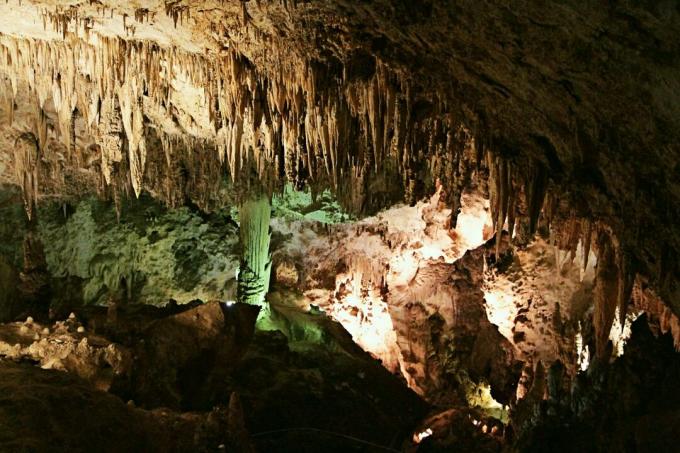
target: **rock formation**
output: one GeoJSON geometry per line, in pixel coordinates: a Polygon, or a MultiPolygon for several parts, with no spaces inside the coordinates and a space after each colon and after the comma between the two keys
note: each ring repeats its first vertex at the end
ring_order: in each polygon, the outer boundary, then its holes
{"type": "MultiPolygon", "coordinates": [[[[466,418],[491,441],[483,448],[495,449],[503,439],[486,418],[493,414],[518,431],[518,445],[536,446],[537,412],[551,423],[593,423],[591,400],[635,372],[618,368],[641,357],[623,358],[634,325],[644,350],[659,351],[669,332],[680,350],[680,101],[680,10],[673,1],[546,4],[519,0],[508,6],[489,1],[200,0],[156,0],[147,2],[10,0],[0,5],[0,209],[5,219],[0,229],[0,314],[6,321],[36,317],[36,323],[0,325],[3,355],[69,371],[149,406],[168,405],[176,410],[227,403],[231,443],[248,452],[253,443],[272,448],[273,442],[248,438],[249,413],[268,420],[238,370],[209,366],[215,361],[239,360],[277,364],[321,393],[333,387],[285,361],[292,349],[318,352],[318,346],[373,364],[348,344],[348,336],[375,359],[433,406],[432,423],[406,437],[424,448],[457,438],[446,425],[466,418]],[[89,304],[108,305],[106,322],[93,314],[111,337],[96,344],[78,342],[80,332],[40,333],[67,310],[89,304]],[[269,328],[286,332],[288,345],[276,333],[222,332],[230,311],[217,303],[177,308],[197,298],[260,304],[269,328]],[[102,351],[117,342],[146,363],[159,362],[159,368],[134,368],[125,385],[102,378],[95,369],[104,362],[117,369],[102,351]],[[167,310],[133,317],[135,302],[161,306],[170,300],[167,310]],[[236,336],[255,345],[238,344],[238,354],[225,345],[236,336]],[[585,402],[572,386],[587,385],[585,402]],[[186,370],[209,368],[200,378],[186,370]],[[310,201],[290,201],[299,194],[310,201]]],[[[385,429],[372,439],[392,448],[385,429]]],[[[385,417],[404,429],[412,422],[385,417]]],[[[192,417],[190,432],[204,421],[192,417]]],[[[337,394],[352,393],[338,382],[337,394]]]]}

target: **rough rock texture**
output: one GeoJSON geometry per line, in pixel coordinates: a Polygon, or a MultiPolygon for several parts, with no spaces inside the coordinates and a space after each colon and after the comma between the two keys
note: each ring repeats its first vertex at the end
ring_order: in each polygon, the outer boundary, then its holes
{"type": "MultiPolygon", "coordinates": [[[[288,215],[272,219],[272,246],[276,293],[266,296],[272,307],[273,326],[283,331],[291,343],[289,352],[299,358],[322,351],[365,357],[352,338],[442,411],[465,406],[480,406],[485,423],[476,425],[470,418],[461,429],[437,421],[437,444],[450,445],[451,440],[471,429],[484,445],[497,446],[497,432],[492,436],[489,415],[522,419],[525,408],[542,401],[547,385],[544,369],[563,366],[566,379],[574,379],[578,370],[585,370],[596,345],[591,322],[595,257],[591,251],[584,270],[583,246],[570,250],[542,224],[541,234],[526,246],[515,236],[516,247],[508,247],[509,234],[503,234],[497,249],[488,202],[478,193],[465,193],[455,230],[449,227],[449,210],[439,190],[433,197],[414,206],[398,206],[351,224],[325,224],[311,220],[294,220],[288,215]],[[510,412],[491,397],[511,407],[510,412]],[[300,289],[303,298],[290,293],[300,289]],[[339,320],[349,333],[331,319],[339,320]]],[[[156,307],[124,304],[125,296],[105,307],[84,307],[77,317],[83,320],[90,347],[96,334],[121,343],[139,358],[114,380],[98,354],[86,355],[94,367],[104,365],[103,388],[146,407],[208,410],[216,400],[226,405],[231,391],[237,388],[246,407],[254,398],[245,381],[237,384],[231,379],[242,364],[236,358],[251,351],[244,346],[233,345],[228,333],[214,327],[224,322],[218,304],[156,307]]],[[[107,250],[123,232],[172,231],[173,236],[193,234],[194,224],[177,225],[176,217],[185,218],[186,208],[166,212],[147,200],[138,200],[135,207],[123,205],[120,226],[115,225],[113,207],[87,201],[88,217],[100,214],[94,224],[103,223],[101,212],[106,213],[105,230],[94,228],[84,241],[94,247],[107,243],[107,250]]],[[[628,312],[643,310],[661,319],[663,329],[673,332],[675,319],[650,289],[637,280],[628,312]]],[[[58,247],[59,241],[75,241],[78,236],[61,233],[78,215],[67,206],[67,220],[46,219],[44,207],[38,211],[53,240],[48,245],[63,256],[82,257],[81,253],[58,247]]],[[[627,339],[619,336],[616,315],[605,338],[618,341],[619,346],[604,345],[612,355],[627,339]]],[[[212,227],[199,222],[196,244],[205,245],[212,227]]],[[[70,355],[81,339],[77,335],[60,347],[70,355]]],[[[33,347],[50,352],[47,342],[41,340],[33,347]]],[[[261,411],[247,417],[255,423],[265,414],[261,411]]],[[[287,370],[286,379],[298,379],[298,371],[287,370]]],[[[125,264],[124,253],[109,262],[125,264]]],[[[203,216],[202,220],[211,226],[214,216],[203,216]]],[[[201,257],[190,262],[203,266],[201,257]]],[[[266,353],[284,354],[275,348],[266,353]]]]}
{"type": "MultiPolygon", "coordinates": [[[[43,244],[49,282],[51,286],[51,308],[64,317],[81,305],[140,303],[162,306],[172,299],[181,304],[197,299],[208,300],[235,300],[237,295],[237,277],[239,269],[238,209],[227,207],[207,214],[193,205],[171,209],[143,194],[139,199],[121,200],[120,205],[91,198],[76,201],[44,202],[36,212],[36,236],[43,244]]],[[[0,294],[0,320],[15,320],[37,315],[17,293],[18,275],[24,266],[23,242],[29,228],[16,190],[0,190],[0,214],[3,220],[0,230],[0,284],[4,290],[0,294]]],[[[291,187],[273,200],[272,215],[286,219],[315,219],[338,222],[344,214],[328,191],[314,200],[309,192],[294,191],[291,187]]]]}
{"type": "Polygon", "coordinates": [[[406,449],[407,452],[416,451],[421,453],[426,452],[466,452],[470,451],[487,452],[497,452],[502,451],[503,425],[497,420],[485,418],[483,414],[473,410],[463,409],[450,409],[431,416],[424,420],[415,435],[426,436],[417,443],[418,437],[414,437],[414,444],[411,449],[406,449]]]}
{"type": "Polygon", "coordinates": [[[600,363],[590,369],[588,373],[581,373],[570,386],[569,379],[554,372],[548,374],[546,391],[549,398],[539,400],[526,417],[516,419],[515,426],[518,436],[516,451],[536,452],[557,449],[561,451],[606,451],[677,451],[676,434],[678,429],[680,401],[676,386],[680,371],[680,356],[675,352],[671,335],[663,335],[657,338],[651,332],[646,316],[642,316],[633,323],[631,337],[625,348],[625,353],[610,366],[600,363]]]}
{"type": "MultiPolygon", "coordinates": [[[[562,214],[597,221],[597,233],[616,247],[618,297],[624,301],[636,273],[642,273],[669,305],[678,300],[677,263],[680,188],[678,184],[678,41],[680,13],[675,2],[596,4],[564,2],[554,8],[525,0],[501,7],[495,2],[458,1],[415,3],[408,1],[359,3],[315,1],[152,3],[140,9],[130,4],[100,2],[76,4],[49,0],[2,5],[2,69],[6,90],[3,112],[19,128],[5,131],[11,150],[19,136],[37,145],[40,164],[36,175],[35,160],[3,156],[1,174],[22,187],[26,200],[35,198],[36,187],[82,186],[97,187],[114,198],[148,190],[171,203],[183,202],[182,194],[191,194],[205,206],[216,199],[220,161],[239,184],[247,186],[253,172],[270,187],[284,181],[333,188],[352,211],[365,213],[400,198],[412,203],[431,190],[439,177],[456,216],[461,192],[475,172],[491,177],[493,216],[499,232],[507,219],[510,230],[517,219],[527,219],[530,231],[545,199],[562,214]]],[[[589,228],[580,228],[582,241],[590,243],[589,228]]],[[[565,220],[548,212],[555,224],[565,220]]]]}
{"type": "Polygon", "coordinates": [[[4,256],[0,256],[0,319],[11,319],[13,314],[20,309],[16,305],[18,298],[16,287],[16,283],[18,280],[18,276],[14,267],[8,262],[4,256]]]}
{"type": "MultiPolygon", "coordinates": [[[[240,394],[251,435],[260,451],[284,452],[293,450],[303,452],[336,451],[400,449],[403,442],[409,441],[415,426],[426,415],[427,405],[413,392],[407,389],[402,382],[364,353],[353,349],[331,352],[323,345],[309,345],[303,353],[290,350],[282,334],[273,332],[257,334],[238,369],[230,376],[229,385],[240,394]]],[[[346,340],[339,339],[335,342],[347,344],[346,340]]]]}
{"type": "Polygon", "coordinates": [[[662,334],[670,333],[673,339],[674,345],[676,350],[680,351],[680,320],[661,300],[655,293],[642,279],[637,279],[633,291],[633,302],[635,309],[645,312],[649,318],[658,321],[660,330],[662,334]]]}
{"type": "Polygon", "coordinates": [[[2,325],[3,341],[25,341],[16,348],[1,346],[4,357],[29,360],[61,370],[51,373],[36,366],[0,362],[1,411],[0,446],[10,451],[20,448],[46,450],[46,442],[60,440],[60,447],[75,451],[120,451],[124,448],[133,451],[219,451],[252,452],[255,445],[259,451],[346,451],[357,448],[398,448],[409,441],[415,425],[427,414],[427,404],[352,342],[351,338],[341,326],[317,315],[303,315],[288,321],[298,331],[310,324],[323,324],[328,342],[307,342],[302,353],[294,351],[280,332],[253,332],[258,307],[242,304],[226,306],[217,302],[176,307],[122,307],[116,312],[90,308],[83,311],[84,328],[74,317],[61,323],[54,333],[33,341],[33,331],[40,327],[35,323],[2,325]],[[127,355],[126,363],[105,361],[109,348],[127,355]],[[92,390],[94,386],[109,389],[110,395],[92,390]],[[121,436],[121,440],[112,443],[112,436],[121,436]],[[70,374],[77,374],[87,379],[77,379],[70,374]],[[148,410],[135,409],[136,404],[148,410]],[[115,338],[120,344],[109,342],[115,338]]]}
{"type": "Polygon", "coordinates": [[[155,321],[141,332],[135,348],[136,365],[132,372],[129,397],[147,407],[168,407],[178,409],[203,408],[215,399],[211,392],[236,365],[247,349],[253,334],[259,307],[240,304],[229,307],[214,301],[155,321]]]}
{"type": "MultiPolygon", "coordinates": [[[[66,315],[80,304],[139,303],[162,305],[173,299],[180,303],[186,303],[194,299],[235,299],[238,262],[238,226],[227,210],[206,214],[190,207],[184,207],[170,210],[147,197],[138,200],[123,202],[117,212],[113,204],[89,198],[75,203],[44,203],[37,211],[39,217],[32,238],[39,239],[43,247],[46,269],[40,269],[51,285],[52,308],[56,310],[66,305],[66,315]]],[[[23,252],[21,236],[28,235],[20,212],[8,209],[3,212],[7,227],[0,232],[3,244],[2,255],[8,265],[8,272],[15,274],[24,267],[23,258],[16,256],[23,252]]],[[[6,304],[8,315],[2,319],[13,319],[8,313],[37,316],[34,310],[19,307],[23,302],[11,309],[6,304]]]]}
{"type": "Polygon", "coordinates": [[[491,393],[505,404],[513,399],[519,370],[514,348],[488,320],[484,305],[483,281],[486,255],[492,253],[494,246],[476,248],[483,241],[484,227],[491,233],[488,207],[480,197],[467,193],[456,230],[449,229],[448,212],[439,192],[429,200],[412,207],[404,206],[391,209],[357,223],[313,229],[310,224],[286,225],[275,223],[275,229],[288,237],[274,252],[276,276],[286,273],[276,286],[302,291],[304,297],[294,302],[301,309],[322,310],[345,327],[360,346],[380,360],[386,368],[401,375],[411,387],[431,402],[444,405],[457,404],[463,399],[477,405],[476,384],[491,385],[491,393]],[[296,279],[289,278],[291,268],[295,270],[296,279]]]}
{"type": "MultiPolygon", "coordinates": [[[[575,356],[584,349],[588,342],[582,343],[579,350],[575,344],[577,335],[582,337],[581,328],[592,315],[593,297],[593,286],[595,258],[591,256],[588,267],[583,271],[580,256],[572,259],[570,252],[561,250],[541,237],[526,247],[519,248],[499,266],[488,269],[483,286],[486,310],[490,322],[498,326],[501,333],[517,348],[518,356],[532,368],[538,362],[549,365],[559,359],[573,376],[583,361],[575,356]]],[[[517,395],[522,396],[526,389],[521,384],[517,395]]],[[[609,335],[609,329],[605,334],[605,345],[609,335]]]]}
{"type": "Polygon", "coordinates": [[[35,322],[30,318],[22,323],[4,324],[0,326],[0,356],[7,359],[35,361],[42,369],[52,369],[69,372],[87,381],[97,389],[108,391],[114,379],[122,379],[129,375],[132,368],[133,354],[130,349],[114,343],[103,337],[87,333],[75,316],[64,321],[58,321],[54,326],[48,327],[35,322]]]}
{"type": "Polygon", "coordinates": [[[221,444],[231,451],[245,451],[235,449],[235,444],[229,442],[226,430],[228,417],[226,413],[218,411],[203,414],[175,413],[166,410],[146,411],[126,405],[116,397],[94,389],[81,380],[69,374],[51,370],[45,370],[29,365],[0,361],[0,449],[7,451],[62,451],[85,452],[89,451],[114,452],[126,451],[135,452],[150,452],[217,451],[221,444]]]}

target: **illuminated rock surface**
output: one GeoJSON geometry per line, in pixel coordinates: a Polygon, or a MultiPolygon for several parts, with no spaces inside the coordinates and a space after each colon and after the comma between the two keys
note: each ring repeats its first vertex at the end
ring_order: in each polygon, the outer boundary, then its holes
{"type": "MultiPolygon", "coordinates": [[[[680,106],[680,11],[674,1],[608,4],[463,1],[159,1],[10,0],[0,4],[0,315],[0,355],[76,374],[97,387],[142,404],[203,411],[203,415],[168,415],[186,428],[146,449],[211,450],[222,444],[235,450],[326,451],[360,448],[489,450],[663,450],[677,420],[676,350],[680,348],[680,106]],[[258,304],[267,321],[253,334],[254,318],[235,300],[258,304]],[[205,415],[214,406],[228,407],[229,436],[216,438],[223,415],[205,415]],[[650,431],[660,414],[667,414],[656,440],[650,431]],[[212,443],[203,443],[203,422],[212,443]],[[77,311],[77,321],[61,321],[77,311]]],[[[136,412],[106,401],[105,410],[141,427],[131,437],[144,445],[157,434],[158,413],[136,412]]],[[[0,375],[46,379],[55,374],[1,362],[0,375]]],[[[54,378],[56,393],[82,383],[54,378]]],[[[14,423],[7,449],[23,437],[14,423]]]]}

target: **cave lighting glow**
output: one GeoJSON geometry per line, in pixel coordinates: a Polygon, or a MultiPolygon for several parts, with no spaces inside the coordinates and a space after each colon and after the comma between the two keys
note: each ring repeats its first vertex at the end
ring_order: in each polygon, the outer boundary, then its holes
{"type": "Polygon", "coordinates": [[[583,344],[583,340],[581,330],[581,325],[580,320],[578,324],[578,329],[575,338],[575,348],[577,355],[577,364],[580,371],[585,371],[588,369],[590,361],[590,355],[589,350],[586,345],[583,344]]]}
{"type": "Polygon", "coordinates": [[[427,260],[433,260],[444,256],[444,252],[441,247],[434,244],[427,244],[420,248],[419,251],[421,258],[427,260]]]}
{"type": "Polygon", "coordinates": [[[418,444],[422,442],[425,438],[430,437],[433,433],[432,428],[428,428],[423,431],[415,434],[414,433],[413,439],[414,443],[418,444]]]}
{"type": "Polygon", "coordinates": [[[631,325],[636,320],[640,313],[634,313],[630,312],[625,316],[623,326],[620,321],[620,309],[618,305],[615,310],[615,315],[609,335],[609,340],[611,340],[614,347],[613,351],[616,357],[620,357],[624,352],[624,347],[631,334],[631,325]]]}
{"type": "MultiPolygon", "coordinates": [[[[346,247],[377,260],[384,259],[389,263],[389,271],[384,277],[386,285],[391,288],[408,286],[424,263],[441,260],[450,264],[459,259],[469,250],[480,246],[490,236],[492,222],[488,200],[477,194],[465,193],[461,199],[462,203],[455,230],[447,228],[450,211],[440,200],[441,188],[428,200],[420,202],[415,206],[399,206],[384,211],[374,218],[364,221],[388,225],[390,237],[400,241],[381,252],[381,240],[374,244],[361,235],[349,240],[357,242],[346,247]]],[[[401,371],[411,388],[418,392],[417,386],[412,377],[405,371],[396,333],[388,307],[389,300],[378,292],[362,288],[362,278],[371,270],[362,268],[362,260],[357,261],[344,273],[336,275],[335,299],[327,311],[329,315],[342,324],[360,347],[382,361],[383,365],[392,372],[401,371]],[[341,291],[342,286],[350,291],[341,291]]]]}
{"type": "MultiPolygon", "coordinates": [[[[384,366],[393,372],[398,369],[399,361],[396,333],[386,303],[377,295],[370,294],[362,296],[355,291],[343,297],[331,308],[330,315],[343,325],[360,347],[382,361],[384,366]]],[[[361,276],[355,276],[355,281],[361,281],[361,276]]]]}
{"type": "Polygon", "coordinates": [[[477,247],[490,237],[492,221],[490,213],[489,201],[478,196],[468,195],[462,196],[462,209],[458,216],[455,231],[458,237],[459,246],[463,253],[477,247]]]}
{"type": "Polygon", "coordinates": [[[469,406],[478,408],[486,415],[497,419],[505,423],[508,419],[507,407],[495,400],[491,394],[491,386],[484,383],[470,386],[466,391],[466,399],[469,406]]]}
{"type": "Polygon", "coordinates": [[[497,326],[501,334],[506,338],[510,339],[514,336],[512,331],[516,314],[516,307],[514,301],[514,293],[510,287],[506,288],[498,286],[485,285],[484,292],[485,307],[489,321],[493,324],[497,326]]]}

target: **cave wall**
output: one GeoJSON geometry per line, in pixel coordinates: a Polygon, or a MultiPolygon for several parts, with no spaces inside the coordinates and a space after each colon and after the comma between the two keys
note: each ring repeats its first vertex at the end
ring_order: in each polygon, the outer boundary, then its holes
{"type": "MultiPolygon", "coordinates": [[[[127,202],[119,213],[113,204],[89,198],[75,204],[45,203],[38,211],[37,237],[43,245],[49,276],[52,282],[52,304],[55,309],[62,305],[73,308],[81,303],[107,305],[110,301],[162,305],[171,299],[184,303],[194,300],[231,299],[235,297],[238,262],[238,226],[226,211],[210,214],[204,214],[186,207],[170,210],[148,198],[127,202]]],[[[3,284],[9,289],[16,288],[19,281],[17,273],[24,268],[22,249],[23,237],[27,232],[24,219],[25,214],[18,204],[18,211],[6,217],[8,226],[14,222],[22,227],[4,232],[2,236],[3,247],[9,250],[3,254],[3,284]]]]}
{"type": "MultiPolygon", "coordinates": [[[[523,328],[506,329],[506,340],[523,355],[535,353],[547,362],[562,354],[570,367],[586,342],[601,362],[611,355],[612,326],[625,330],[628,314],[641,309],[660,320],[661,330],[673,332],[677,346],[679,304],[680,122],[680,9],[676,2],[561,2],[557,4],[518,0],[504,6],[491,1],[255,1],[151,2],[143,8],[114,2],[82,3],[48,0],[0,5],[0,82],[3,88],[0,181],[21,187],[21,198],[29,218],[48,198],[74,200],[86,192],[112,201],[119,214],[126,200],[148,194],[171,206],[193,204],[205,210],[218,208],[256,192],[277,193],[289,184],[317,195],[329,189],[345,210],[360,218],[403,200],[412,209],[437,189],[450,212],[432,223],[444,230],[459,223],[465,188],[474,187],[490,200],[489,213],[495,238],[484,253],[498,262],[508,238],[521,247],[533,241],[535,229],[559,251],[547,266],[532,266],[532,272],[556,272],[569,289],[559,296],[586,305],[592,286],[575,283],[577,273],[588,273],[591,250],[599,263],[591,290],[595,301],[593,325],[563,322],[568,312],[548,298],[528,316],[529,299],[511,275],[499,277],[499,287],[518,300],[514,324],[533,325],[550,351],[535,351],[531,342],[522,341],[523,328]],[[579,346],[552,341],[555,331],[575,343],[579,346]],[[563,252],[571,256],[563,267],[563,252]]],[[[359,324],[373,316],[388,328],[374,352],[391,368],[429,385],[427,370],[407,367],[404,350],[418,364],[428,352],[432,338],[408,339],[410,316],[391,309],[403,305],[423,318],[438,315],[451,325],[458,294],[449,278],[453,257],[427,255],[428,250],[411,243],[401,250],[426,260],[435,281],[447,289],[440,294],[406,294],[407,301],[385,302],[385,268],[366,261],[394,252],[389,225],[379,224],[323,239],[317,248],[325,253],[333,242],[367,241],[345,253],[346,261],[310,255],[324,264],[316,275],[302,253],[327,226],[318,224],[288,238],[296,249],[280,257],[280,278],[301,287],[309,301],[342,316],[349,300],[359,324]],[[313,282],[298,279],[310,272],[313,282]]],[[[91,220],[76,215],[60,253],[46,255],[57,267],[68,268],[78,244],[72,230],[91,231],[91,220]]],[[[95,274],[110,287],[114,276],[135,272],[105,263],[68,272],[95,274]]],[[[529,383],[547,379],[543,366],[523,370],[529,383]]],[[[129,261],[133,244],[121,240],[122,230],[112,228],[114,238],[129,261]]],[[[513,273],[525,257],[519,252],[508,267],[513,273]]],[[[63,239],[56,230],[47,230],[48,237],[63,239]]],[[[533,396],[541,397],[545,390],[536,385],[533,396]]],[[[132,257],[133,262],[147,264],[147,257],[132,257]]],[[[423,236],[436,239],[439,233],[428,231],[423,236]]],[[[390,282],[396,289],[404,273],[390,282]]],[[[536,284],[531,293],[550,289],[536,284]]],[[[546,248],[539,242],[528,251],[546,248]]]]}
{"type": "MultiPolygon", "coordinates": [[[[240,254],[238,208],[228,207],[207,213],[194,206],[170,208],[144,194],[140,199],[122,199],[120,205],[86,196],[81,201],[43,202],[35,213],[36,225],[34,229],[44,248],[47,267],[52,286],[52,306],[72,308],[84,304],[107,305],[110,301],[162,305],[171,299],[183,304],[193,300],[235,300],[240,254]]],[[[2,319],[11,319],[20,305],[17,290],[24,267],[24,240],[30,228],[17,190],[8,188],[1,192],[4,202],[0,207],[4,221],[0,227],[0,283],[2,287],[2,319]]],[[[274,196],[271,205],[272,214],[280,225],[302,221],[324,224],[348,219],[349,215],[343,212],[330,192],[313,195],[308,191],[298,191],[289,186],[283,192],[274,196]]],[[[285,240],[285,233],[275,228],[274,241],[279,244],[285,240]]]]}
{"type": "MultiPolygon", "coordinates": [[[[408,1],[357,3],[274,1],[150,4],[145,9],[117,3],[78,4],[55,1],[3,4],[3,114],[20,129],[5,129],[6,152],[13,148],[18,135],[31,131],[43,160],[2,157],[2,177],[24,186],[37,171],[39,192],[77,192],[79,188],[94,188],[114,199],[147,191],[171,204],[180,204],[189,193],[199,205],[209,205],[217,199],[220,164],[245,188],[254,175],[270,189],[289,182],[334,190],[349,212],[370,213],[401,199],[411,203],[432,192],[438,178],[444,186],[455,217],[461,193],[475,170],[491,177],[495,223],[537,217],[544,199],[557,208],[549,217],[556,225],[574,217],[594,220],[596,233],[615,245],[620,285],[624,294],[637,273],[646,277],[677,314],[678,205],[678,83],[680,13],[675,2],[599,4],[567,1],[552,6],[522,0],[506,6],[490,2],[449,1],[412,4],[408,1]]],[[[23,196],[36,197],[33,181],[23,196]]],[[[590,238],[581,227],[582,242],[590,238]]]]}

